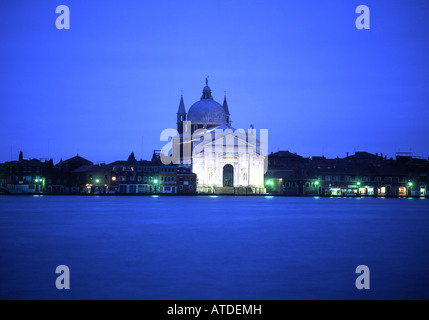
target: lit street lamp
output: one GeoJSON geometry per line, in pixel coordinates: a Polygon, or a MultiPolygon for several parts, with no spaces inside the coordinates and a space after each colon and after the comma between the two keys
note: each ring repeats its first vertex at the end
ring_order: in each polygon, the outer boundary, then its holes
{"type": "Polygon", "coordinates": [[[157,188],[158,180],[156,179],[154,180],[155,188],[155,192],[157,192],[157,188]]]}
{"type": "Polygon", "coordinates": [[[413,183],[410,181],[408,183],[408,195],[411,195],[413,183]]]}
{"type": "Polygon", "coordinates": [[[268,189],[268,193],[270,194],[271,188],[270,188],[273,184],[272,180],[267,180],[266,184],[268,189]]]}

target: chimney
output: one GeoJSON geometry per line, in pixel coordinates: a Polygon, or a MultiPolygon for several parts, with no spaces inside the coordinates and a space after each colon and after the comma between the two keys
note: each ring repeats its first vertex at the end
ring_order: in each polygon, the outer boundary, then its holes
{"type": "Polygon", "coordinates": [[[349,152],[347,152],[347,159],[349,156],[349,152]]]}

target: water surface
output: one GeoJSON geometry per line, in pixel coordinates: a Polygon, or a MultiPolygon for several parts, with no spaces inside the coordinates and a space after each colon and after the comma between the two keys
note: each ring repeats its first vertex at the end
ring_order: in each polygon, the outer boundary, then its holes
{"type": "Polygon", "coordinates": [[[141,196],[0,196],[0,299],[416,299],[429,299],[429,201],[425,199],[324,198],[298,197],[237,197],[141,196]],[[55,268],[59,265],[68,265],[71,273],[71,290],[57,290],[55,268]],[[370,290],[357,290],[355,285],[357,265],[367,265],[370,269],[370,290]]]}

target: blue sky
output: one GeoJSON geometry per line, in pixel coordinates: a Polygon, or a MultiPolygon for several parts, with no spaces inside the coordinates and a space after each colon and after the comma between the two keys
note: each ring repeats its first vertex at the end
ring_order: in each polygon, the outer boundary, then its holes
{"type": "Polygon", "coordinates": [[[222,102],[225,90],[234,127],[248,129],[251,123],[258,129],[269,129],[269,151],[288,150],[305,156],[322,155],[334,157],[357,151],[382,152],[390,157],[397,151],[412,151],[415,156],[429,156],[429,2],[424,0],[405,1],[235,1],[1,1],[0,8],[0,104],[2,124],[0,128],[0,162],[17,158],[19,150],[24,150],[24,157],[45,158],[49,155],[56,162],[78,154],[94,162],[126,159],[132,150],[138,158],[149,159],[153,149],[161,149],[165,142],[158,141],[161,130],[175,127],[177,109],[182,89],[186,110],[199,99],[207,74],[215,101],[222,102]],[[371,30],[359,30],[355,28],[356,6],[366,4],[370,8],[371,30]],[[70,7],[70,30],[57,30],[55,8],[62,3],[70,7]]]}

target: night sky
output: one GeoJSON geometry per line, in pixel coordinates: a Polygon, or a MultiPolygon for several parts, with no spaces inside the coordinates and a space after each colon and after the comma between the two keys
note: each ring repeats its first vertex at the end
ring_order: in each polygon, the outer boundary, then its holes
{"type": "Polygon", "coordinates": [[[416,156],[429,157],[429,1],[422,0],[380,1],[270,1],[236,0],[196,1],[2,1],[0,5],[0,106],[1,113],[0,139],[0,162],[17,159],[19,150],[23,150],[25,158],[53,158],[55,162],[78,154],[94,162],[126,159],[132,150],[138,158],[150,159],[153,149],[160,149],[166,143],[159,141],[161,130],[176,127],[176,115],[182,89],[186,110],[200,98],[207,74],[214,99],[221,103],[226,90],[233,127],[248,129],[251,123],[258,129],[269,129],[269,151],[288,150],[305,156],[324,155],[328,157],[345,156],[347,152],[364,151],[383,153],[390,157],[398,151],[412,152],[416,156]],[[57,30],[55,8],[62,3],[70,7],[70,30],[57,30]],[[363,3],[370,8],[370,30],[357,30],[355,8],[363,3]]]}

